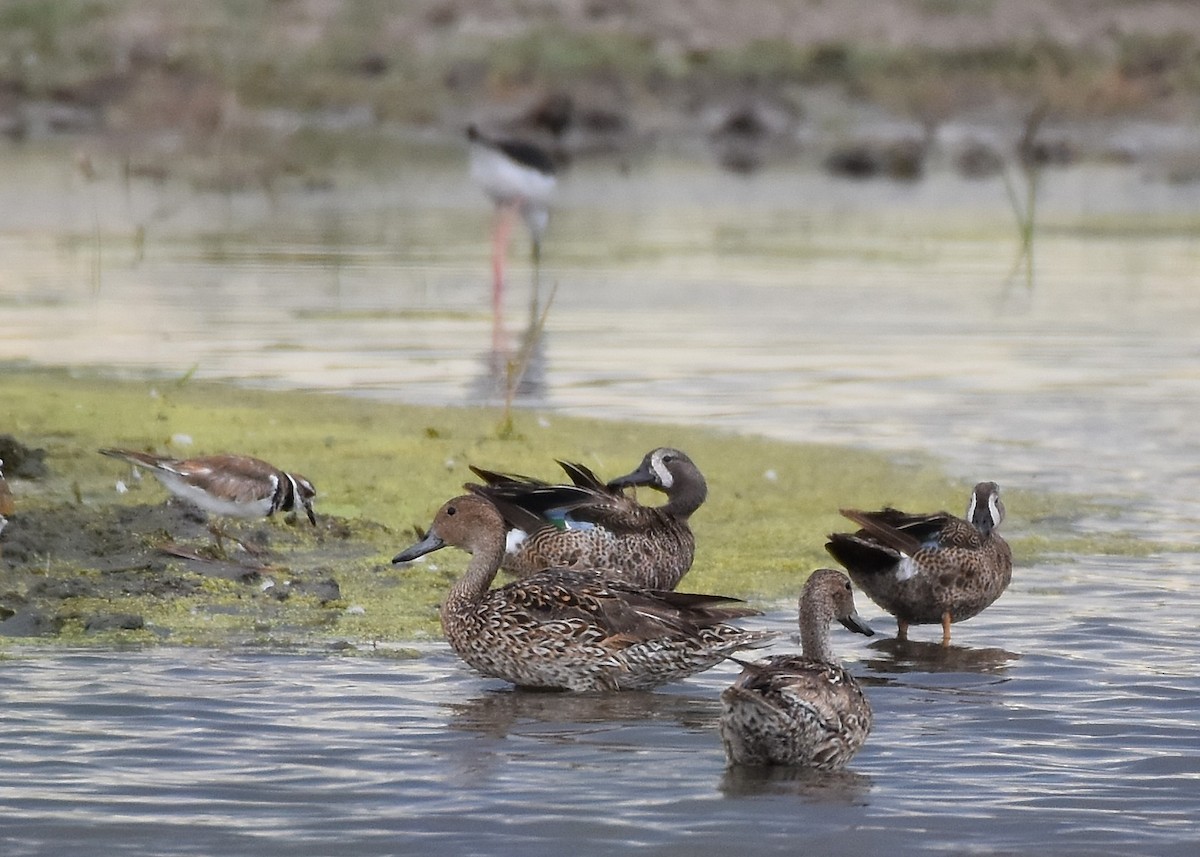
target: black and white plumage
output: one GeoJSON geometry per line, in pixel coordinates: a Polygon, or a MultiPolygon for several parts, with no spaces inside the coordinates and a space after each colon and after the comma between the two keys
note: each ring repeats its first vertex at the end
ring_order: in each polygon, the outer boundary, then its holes
{"type": "Polygon", "coordinates": [[[856,533],[832,533],[825,548],[847,569],[852,580],[880,607],[897,617],[899,639],[906,639],[909,624],[942,624],[942,645],[950,645],[950,624],[972,618],[998,599],[1012,580],[1012,550],[996,530],[1006,514],[996,482],[980,482],[973,489],[965,520],[944,511],[931,514],[909,514],[890,507],[872,513],[845,508],[840,512],[861,527],[856,533]]]}
{"type": "Polygon", "coordinates": [[[830,623],[836,619],[848,629],[869,636],[875,633],[857,616],[849,579],[838,570],[818,569],[807,580],[798,603],[803,655],[775,655],[758,662],[744,663],[743,673],[721,695],[722,707],[719,728],[729,765],[792,765],[832,771],[844,767],[862,745],[872,728],[872,708],[854,677],[834,660],[828,640],[830,623]]]}
{"type": "Polygon", "coordinates": [[[503,569],[522,576],[552,567],[585,570],[655,589],[674,589],[691,566],[696,542],[688,520],[708,496],[705,479],[690,457],[678,450],[664,447],[650,451],[635,471],[604,483],[583,464],[558,461],[573,484],[555,484],[528,477],[470,468],[485,484],[467,484],[466,489],[489,499],[498,509],[508,525],[503,569]],[[646,485],[667,493],[668,503],[658,507],[645,506],[623,491],[624,486],[646,485]]]}
{"type": "Polygon", "coordinates": [[[269,517],[276,512],[303,511],[312,525],[317,523],[311,506],[317,492],[308,479],[297,474],[285,472],[262,460],[244,455],[226,454],[180,459],[129,450],[108,448],[99,450],[100,454],[124,460],[136,466],[146,468],[174,495],[211,514],[239,518],[269,517]]]}
{"type": "Polygon", "coordinates": [[[492,200],[496,207],[496,220],[493,232],[493,306],[498,310],[502,300],[504,277],[504,266],[510,234],[515,217],[519,215],[529,229],[532,245],[532,257],[535,268],[540,264],[542,239],[549,222],[550,205],[557,183],[557,167],[550,153],[536,144],[527,140],[495,138],[484,134],[473,124],[468,129],[470,172],[472,178],[492,200]]]}
{"type": "Polygon", "coordinates": [[[441,605],[441,624],[453,650],[470,666],[481,673],[521,686],[581,691],[647,689],[709,669],[740,649],[759,647],[775,636],[774,632],[742,630],[727,621],[760,612],[728,597],[651,590],[583,571],[549,569],[490,590],[504,555],[505,522],[491,502],[477,495],[463,495],[442,505],[425,537],[396,556],[392,562],[404,563],[451,544],[473,554],[465,572],[441,605]]]}

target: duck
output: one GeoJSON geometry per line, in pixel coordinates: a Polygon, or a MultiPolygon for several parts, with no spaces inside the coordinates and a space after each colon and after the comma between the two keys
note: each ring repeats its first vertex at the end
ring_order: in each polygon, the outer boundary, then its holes
{"type": "Polygon", "coordinates": [[[877,605],[898,619],[898,640],[906,640],[910,624],[942,624],[942,646],[950,646],[951,624],[972,618],[996,601],[1010,584],[1012,573],[1011,548],[997,531],[1006,514],[997,483],[986,481],[974,486],[964,519],[943,511],[930,514],[910,514],[890,507],[870,512],[851,509],[840,509],[841,514],[860,526],[858,532],[831,534],[825,548],[849,573],[850,578],[877,605]]]}
{"type": "Polygon", "coordinates": [[[757,662],[744,662],[742,674],[721,695],[722,710],[718,726],[729,765],[792,765],[827,771],[842,769],[862,746],[872,728],[873,716],[871,705],[855,678],[835,661],[829,642],[829,626],[835,618],[851,631],[869,636],[875,633],[857,614],[850,580],[841,571],[825,568],[814,571],[805,583],[799,601],[799,621],[803,654],[778,654],[757,662]]]}
{"type": "Polygon", "coordinates": [[[525,688],[589,691],[645,690],[707,670],[738,650],[765,646],[776,634],[770,630],[744,630],[728,621],[761,614],[735,597],[653,590],[588,572],[568,569],[547,569],[491,590],[504,556],[506,524],[498,509],[483,496],[468,494],[444,502],[423,538],[394,557],[393,563],[405,563],[449,545],[472,554],[463,576],[454,585],[440,607],[441,625],[452,649],[468,665],[481,674],[525,688]]]}
{"type": "Polygon", "coordinates": [[[707,484],[700,470],[683,451],[662,446],[648,452],[634,471],[604,483],[586,465],[558,460],[572,484],[553,484],[538,479],[470,467],[484,484],[466,484],[466,490],[489,499],[504,516],[507,529],[507,548],[501,568],[516,575],[528,575],[550,567],[593,571],[640,586],[661,590],[674,590],[692,565],[696,542],[688,520],[707,498],[707,484]],[[656,507],[642,505],[623,490],[630,486],[647,486],[667,494],[667,503],[656,507]]]}

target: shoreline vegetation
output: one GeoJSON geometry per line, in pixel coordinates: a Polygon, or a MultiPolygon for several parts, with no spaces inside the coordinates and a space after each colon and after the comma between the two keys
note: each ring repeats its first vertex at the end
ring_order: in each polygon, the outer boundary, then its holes
{"type": "Polygon", "coordinates": [[[1085,159],[1147,163],[1168,181],[1200,181],[1200,147],[1192,130],[1200,119],[1200,21],[1188,0],[1009,0],[897,0],[882,8],[872,0],[749,0],[732,20],[724,4],[606,0],[534,4],[487,0],[415,0],[401,5],[340,0],[243,0],[196,4],[147,0],[12,0],[0,6],[0,133],[20,145],[52,137],[78,138],[81,169],[94,157],[114,158],[135,178],[188,180],[200,189],[259,189],[287,179],[321,187],[347,165],[370,169],[405,140],[455,141],[470,121],[511,127],[555,139],[564,158],[603,155],[627,160],[655,146],[705,151],[726,168],[747,173],[773,158],[808,157],[841,176],[916,179],[936,160],[969,175],[993,175],[1015,160],[1054,166],[1085,159]]]}
{"type": "MultiPolygon", "coordinates": [[[[261,192],[282,181],[320,189],[349,169],[380,170],[415,140],[448,143],[474,118],[556,139],[563,157],[633,157],[651,146],[704,152],[726,169],[747,173],[776,157],[810,158],[845,177],[917,180],[930,159],[982,176],[1021,162],[1047,166],[1085,156],[1162,165],[1169,181],[1200,180],[1200,147],[1192,133],[1159,138],[1113,135],[1114,127],[1194,129],[1200,113],[1200,28],[1189,2],[899,0],[882,10],[873,0],[751,0],[730,22],[726,5],[612,0],[540,4],[427,0],[390,4],[324,0],[235,0],[198,4],[144,0],[12,0],[0,5],[0,148],[70,143],[82,175],[94,175],[93,157],[122,164],[126,180],[188,182],[198,191],[261,192]]],[[[0,365],[0,442],[17,507],[0,539],[0,640],[84,644],[370,644],[439,635],[436,605],[466,561],[460,554],[394,569],[389,559],[470,476],[467,463],[557,480],[556,458],[581,461],[605,477],[628,471],[651,448],[668,444],[688,451],[709,479],[710,499],[694,518],[698,558],[681,589],[741,596],[761,606],[793,601],[809,571],[829,564],[824,535],[845,526],[839,506],[947,509],[958,512],[978,474],[958,485],[927,461],[902,465],[881,454],[672,426],[629,424],[487,408],[428,408],[301,392],[265,392],[180,379],[116,381],[101,369],[70,371],[0,365]],[[310,476],[318,489],[316,531],[274,520],[232,526],[237,535],[265,548],[263,559],[212,557],[204,519],[168,499],[159,484],[95,453],[110,445],[188,456],[231,450],[310,476]],[[45,463],[45,473],[19,468],[20,450],[45,463]],[[163,552],[174,541],[194,558],[163,552]]],[[[1004,531],[1019,559],[1165,549],[1130,536],[1071,526],[1085,514],[1104,517],[1088,500],[1011,491],[1005,487],[1011,518],[1004,531]]]]}
{"type": "MultiPolygon", "coordinates": [[[[517,411],[507,432],[501,408],[430,408],[305,392],[264,391],[179,379],[115,380],[101,373],[4,366],[0,378],[6,470],[17,506],[0,541],[0,637],[6,646],[52,642],[76,645],[146,644],[287,647],[321,645],[352,649],[440,636],[436,606],[467,561],[458,551],[400,568],[389,563],[444,500],[459,493],[470,464],[558,479],[554,458],[582,461],[604,477],[627,471],[651,448],[667,443],[686,450],[705,472],[710,497],[693,519],[698,555],[680,590],[738,595],[761,607],[793,602],[810,571],[832,563],[823,548],[826,533],[846,527],[838,506],[958,509],[970,486],[949,481],[931,462],[902,464],[874,452],[712,432],[701,428],[584,420],[517,411]],[[95,452],[113,444],[189,456],[224,451],[252,454],[303,473],[316,484],[318,527],[278,520],[231,523],[227,529],[265,552],[259,557],[231,551],[227,560],[214,555],[204,518],[173,500],[149,475],[136,482],[128,468],[95,452]]],[[[1096,512],[1085,500],[1013,491],[1005,495],[1013,516],[1005,530],[1021,564],[1051,550],[1056,555],[1162,549],[1119,534],[1064,533],[1065,521],[1096,512]]],[[[641,493],[642,503],[662,503],[654,492],[641,493]]]]}

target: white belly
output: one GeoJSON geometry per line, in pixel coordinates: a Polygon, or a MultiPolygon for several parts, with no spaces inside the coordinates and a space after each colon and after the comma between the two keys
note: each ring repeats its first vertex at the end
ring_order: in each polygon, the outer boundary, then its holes
{"type": "Polygon", "coordinates": [[[270,496],[251,502],[241,503],[216,497],[201,490],[183,480],[175,474],[157,470],[153,473],[167,489],[177,496],[212,514],[233,517],[251,518],[267,516],[272,504],[270,496]]]}
{"type": "Polygon", "coordinates": [[[514,162],[501,153],[483,146],[471,146],[470,165],[472,178],[497,202],[521,201],[541,206],[548,204],[555,186],[555,177],[514,162]]]}

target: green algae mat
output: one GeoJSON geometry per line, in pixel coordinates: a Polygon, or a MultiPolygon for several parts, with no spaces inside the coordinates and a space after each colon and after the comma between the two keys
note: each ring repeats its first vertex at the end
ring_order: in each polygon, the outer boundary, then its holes
{"type": "MultiPolygon", "coordinates": [[[[691,520],[698,540],[695,563],[679,589],[739,596],[765,608],[795,599],[808,572],[831,563],[823,548],[826,533],[847,527],[839,506],[962,510],[970,485],[950,481],[933,465],[900,465],[881,455],[836,446],[788,443],[688,427],[567,418],[545,413],[478,408],[431,408],[315,393],[259,391],[181,379],[117,380],[101,375],[0,366],[0,431],[14,456],[35,459],[45,467],[25,475],[5,464],[17,507],[0,539],[0,634],[12,641],[209,645],[368,645],[437,636],[437,604],[467,560],[464,554],[444,550],[426,562],[398,568],[389,561],[472,476],[467,464],[560,480],[555,458],[585,463],[604,479],[632,470],[651,447],[680,447],[696,461],[709,482],[709,499],[691,520]],[[310,478],[317,487],[318,526],[281,518],[227,525],[250,549],[217,553],[203,514],[174,499],[152,478],[135,479],[130,467],[96,453],[108,445],[156,451],[183,457],[227,451],[253,455],[310,478]]],[[[1047,500],[1005,493],[1016,522],[1047,512],[1047,500]]],[[[659,504],[661,495],[639,488],[642,503],[659,504]]]]}

